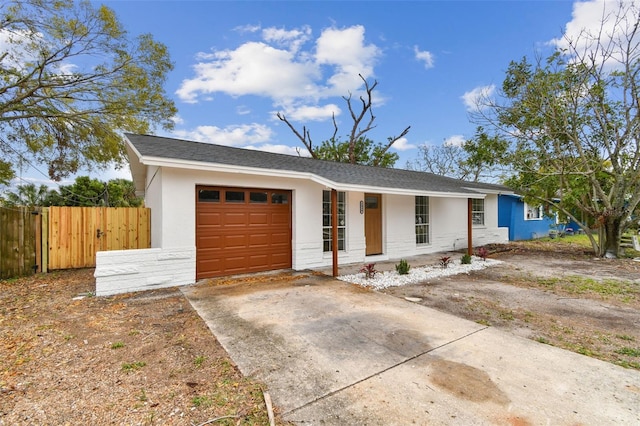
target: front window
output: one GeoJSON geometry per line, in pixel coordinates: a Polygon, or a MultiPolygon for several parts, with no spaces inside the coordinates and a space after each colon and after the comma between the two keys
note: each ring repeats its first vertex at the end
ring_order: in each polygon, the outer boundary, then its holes
{"type": "Polygon", "coordinates": [[[542,219],[543,215],[543,210],[542,206],[532,206],[526,203],[525,204],[525,220],[538,220],[542,219]]]}
{"type": "Polygon", "coordinates": [[[415,196],[415,226],[416,244],[429,244],[429,198],[425,196],[415,196]]]}
{"type": "Polygon", "coordinates": [[[485,225],[485,220],[484,201],[483,199],[472,199],[472,225],[485,225]]]}
{"type": "MultiPolygon", "coordinates": [[[[323,252],[332,252],[332,218],[331,191],[323,191],[323,252]]],[[[337,211],[338,209],[338,250],[341,251],[345,250],[346,217],[345,212],[345,204],[346,196],[345,192],[338,192],[337,196],[338,200],[337,211]]]]}

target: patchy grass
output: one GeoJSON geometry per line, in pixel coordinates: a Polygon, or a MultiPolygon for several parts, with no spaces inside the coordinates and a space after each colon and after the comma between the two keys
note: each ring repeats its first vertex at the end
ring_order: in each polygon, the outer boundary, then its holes
{"type": "Polygon", "coordinates": [[[146,366],[146,362],[140,361],[135,361],[137,362],[127,363],[123,363],[122,366],[122,370],[128,373],[131,372],[141,369],[141,368],[146,366]]]}
{"type": "MultiPolygon", "coordinates": [[[[89,297],[73,300],[79,295],[95,291],[93,269],[56,272],[9,280],[0,280],[0,424],[102,424],[179,425],[204,424],[212,419],[223,417],[216,425],[264,425],[269,423],[263,397],[263,385],[242,375],[201,319],[179,292],[170,289],[107,297],[89,297]],[[82,409],[78,409],[78,398],[82,398],[82,409]]],[[[278,407],[274,407],[278,425],[286,425],[279,416],[278,407]]]]}
{"type": "MultiPolygon", "coordinates": [[[[569,276],[544,278],[540,277],[534,279],[540,287],[556,291],[560,291],[571,294],[588,294],[604,296],[632,296],[637,297],[640,293],[640,284],[635,283],[628,281],[613,279],[608,279],[598,280],[581,276],[573,275],[567,275],[569,276]]],[[[628,301],[628,298],[620,298],[621,301],[628,301]]]]}
{"type": "Polygon", "coordinates": [[[636,348],[624,347],[620,349],[615,351],[616,353],[632,357],[640,357],[640,348],[636,348]]]}

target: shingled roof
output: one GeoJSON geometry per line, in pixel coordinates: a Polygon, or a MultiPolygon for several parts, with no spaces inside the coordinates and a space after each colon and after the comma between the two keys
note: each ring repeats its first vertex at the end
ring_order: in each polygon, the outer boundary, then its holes
{"type": "Polygon", "coordinates": [[[199,163],[206,165],[221,165],[256,170],[291,172],[316,176],[325,182],[334,183],[333,187],[358,186],[369,188],[376,187],[382,189],[395,189],[404,191],[411,190],[418,192],[479,195],[479,193],[494,192],[513,193],[510,189],[501,185],[468,182],[425,172],[342,163],[268,152],[148,135],[125,134],[137,157],[136,162],[143,165],[157,165],[169,160],[177,166],[187,167],[188,164],[199,163]]]}

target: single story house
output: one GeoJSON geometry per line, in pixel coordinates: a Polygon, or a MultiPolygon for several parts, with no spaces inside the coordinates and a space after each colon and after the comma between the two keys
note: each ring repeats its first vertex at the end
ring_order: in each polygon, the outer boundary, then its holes
{"type": "Polygon", "coordinates": [[[341,264],[373,262],[468,247],[471,235],[474,246],[508,241],[508,229],[498,224],[498,196],[513,193],[505,186],[467,182],[423,172],[348,164],[148,135],[126,134],[126,144],[136,190],[151,210],[151,249],[130,251],[98,252],[96,272],[97,295],[187,284],[209,277],[282,269],[304,270],[335,265],[333,246],[337,246],[337,262],[341,264]],[[337,209],[333,212],[334,198],[337,209]]]}
{"type": "Polygon", "coordinates": [[[498,226],[508,228],[509,236],[509,241],[528,240],[540,238],[549,236],[551,230],[556,228],[557,225],[555,216],[546,215],[542,205],[532,205],[524,201],[524,197],[517,194],[500,194],[498,197],[498,226]]]}

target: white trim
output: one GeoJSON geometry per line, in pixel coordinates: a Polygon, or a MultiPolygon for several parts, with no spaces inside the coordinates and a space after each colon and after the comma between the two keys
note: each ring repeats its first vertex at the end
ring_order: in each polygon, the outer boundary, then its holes
{"type": "Polygon", "coordinates": [[[423,191],[414,189],[394,188],[375,186],[351,184],[341,184],[327,179],[312,173],[291,171],[278,169],[268,169],[211,163],[170,159],[155,157],[141,157],[139,163],[149,166],[169,167],[181,169],[209,171],[228,173],[234,173],[287,178],[310,180],[331,189],[347,192],[366,192],[401,195],[422,195],[434,197],[462,198],[485,199],[485,193],[463,193],[455,192],[423,191]]]}

